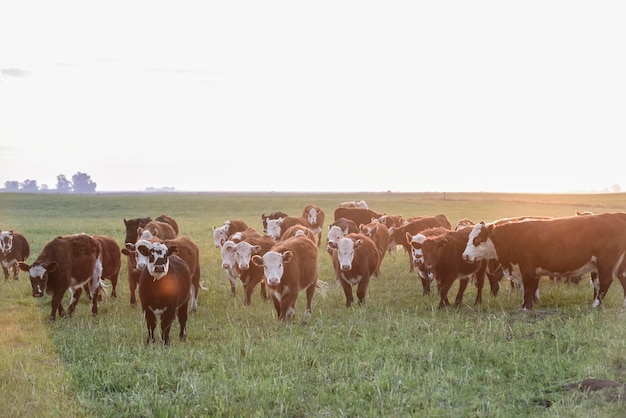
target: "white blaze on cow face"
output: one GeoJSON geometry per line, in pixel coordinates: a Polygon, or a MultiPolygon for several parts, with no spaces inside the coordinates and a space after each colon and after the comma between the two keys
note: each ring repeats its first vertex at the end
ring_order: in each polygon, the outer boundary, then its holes
{"type": "Polygon", "coordinates": [[[236,246],[234,242],[230,240],[224,242],[221,248],[222,264],[222,268],[226,269],[230,269],[234,266],[236,262],[235,258],[236,246]]]}
{"type": "Polygon", "coordinates": [[[215,248],[221,248],[224,243],[228,238],[228,234],[229,224],[225,224],[218,228],[214,227],[213,228],[213,232],[214,244],[215,248]]]}
{"type": "Polygon", "coordinates": [[[424,260],[423,251],[421,245],[427,237],[420,232],[411,238],[410,243],[412,250],[412,260],[414,265],[419,266],[424,265],[424,260]]]}
{"type": "Polygon", "coordinates": [[[270,219],[267,221],[267,225],[266,232],[268,236],[275,240],[279,240],[281,236],[281,227],[283,220],[283,218],[280,218],[276,219],[270,219]]]}
{"type": "Polygon", "coordinates": [[[153,243],[148,252],[148,256],[149,260],[147,266],[148,271],[154,280],[158,280],[167,275],[169,268],[169,258],[168,249],[166,245],[162,243],[153,243]]]}
{"type": "Polygon", "coordinates": [[[329,229],[327,237],[327,247],[328,249],[328,244],[333,244],[336,248],[336,245],[348,232],[341,229],[339,226],[334,225],[329,229]]]}
{"type": "MultiPolygon", "coordinates": [[[[149,262],[149,258],[148,254],[152,244],[150,241],[144,240],[138,240],[134,245],[134,250],[136,254],[136,269],[140,270],[146,267],[149,262]]],[[[127,246],[128,249],[128,243],[127,246]]]]}
{"type": "Polygon", "coordinates": [[[352,239],[344,237],[339,240],[337,244],[337,253],[339,264],[340,269],[343,271],[348,271],[352,269],[352,264],[354,257],[355,252],[355,248],[360,244],[360,240],[354,241],[352,239]]]}
{"type": "Polygon", "coordinates": [[[29,272],[30,279],[32,288],[32,293],[33,297],[42,297],[46,289],[47,282],[48,276],[48,269],[42,264],[35,264],[30,267],[29,272]]]}
{"type": "Polygon", "coordinates": [[[316,209],[314,208],[310,208],[308,212],[307,220],[310,225],[316,225],[317,223],[317,219],[318,213],[316,209]]]}
{"type": "Polygon", "coordinates": [[[12,249],[13,239],[13,233],[10,231],[1,231],[0,234],[0,252],[3,254],[8,254],[10,253],[12,249]]]}
{"type": "Polygon", "coordinates": [[[260,248],[245,241],[241,241],[235,245],[235,259],[240,270],[249,270],[250,266],[251,257],[259,252],[260,248]]]}
{"type": "Polygon", "coordinates": [[[469,235],[467,244],[462,256],[464,260],[471,262],[484,259],[490,259],[494,258],[497,259],[497,255],[494,244],[489,235],[489,231],[490,227],[481,222],[481,223],[475,225],[472,231],[469,235]]]}
{"type": "Polygon", "coordinates": [[[290,260],[292,253],[288,251],[281,253],[273,251],[267,251],[262,257],[262,261],[267,285],[272,286],[276,286],[280,284],[284,271],[284,264],[290,260]]]}

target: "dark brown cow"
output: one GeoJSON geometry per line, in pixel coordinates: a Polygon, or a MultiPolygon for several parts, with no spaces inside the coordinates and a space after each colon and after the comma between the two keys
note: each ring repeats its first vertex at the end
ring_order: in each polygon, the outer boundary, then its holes
{"type": "Polygon", "coordinates": [[[337,207],[334,212],[334,220],[336,221],[341,218],[345,218],[353,221],[356,225],[367,224],[371,222],[375,219],[378,219],[385,214],[368,209],[357,207],[337,207]]]}
{"type": "MultiPolygon", "coordinates": [[[[124,219],[124,222],[126,230],[126,237],[124,243],[132,243],[136,242],[138,238],[137,233],[138,228],[144,228],[148,223],[152,221],[152,217],[141,217],[128,220],[124,219]]],[[[156,221],[163,222],[170,224],[174,230],[177,236],[179,232],[178,224],[170,215],[162,214],[155,219],[156,221]]]]}
{"type": "Polygon", "coordinates": [[[383,223],[376,221],[368,224],[361,224],[359,228],[361,233],[365,235],[371,239],[375,243],[377,248],[379,252],[379,269],[385,255],[388,250],[389,246],[389,241],[390,239],[388,229],[383,223]]]}
{"type": "Polygon", "coordinates": [[[97,297],[93,297],[98,290],[102,269],[100,258],[101,250],[99,243],[91,236],[84,234],[58,236],[46,244],[33,264],[29,265],[24,262],[19,262],[18,266],[22,271],[29,272],[33,297],[43,297],[45,293],[52,295],[50,321],[55,322],[57,311],[60,317],[65,317],[66,313],[62,305],[62,299],[68,289],[72,296],[68,308],[67,315],[72,316],[83,289],[83,285],[89,282],[92,290],[92,314],[97,315],[97,297]]]}
{"type": "Polygon", "coordinates": [[[271,219],[285,218],[286,217],[290,215],[280,211],[275,211],[277,212],[273,212],[268,215],[263,214],[261,215],[263,228],[263,233],[267,233],[267,221],[271,219]]]}
{"type": "Polygon", "coordinates": [[[450,288],[456,279],[460,281],[455,301],[455,306],[459,306],[462,302],[464,292],[471,277],[475,277],[477,289],[475,304],[482,304],[482,291],[484,283],[487,260],[467,261],[463,259],[462,255],[473,227],[469,226],[455,231],[445,231],[438,235],[429,235],[422,241],[421,246],[424,262],[424,268],[431,280],[436,280],[440,298],[439,309],[450,305],[447,295],[450,288]]]}
{"type": "Polygon", "coordinates": [[[25,236],[18,232],[13,230],[8,231],[0,231],[0,259],[5,279],[8,280],[9,276],[9,270],[12,270],[14,280],[18,280],[19,276],[19,271],[18,262],[24,262],[30,255],[30,246],[28,241],[25,236]]]}
{"type": "Polygon", "coordinates": [[[268,300],[265,281],[263,276],[264,272],[263,268],[251,263],[251,259],[255,255],[261,256],[271,249],[277,242],[266,235],[251,235],[243,233],[238,233],[233,235],[233,239],[226,241],[223,245],[221,250],[222,258],[222,268],[229,270],[233,270],[243,285],[245,294],[244,304],[250,306],[252,294],[257,284],[261,283],[261,296],[263,300],[268,300]]]}
{"type": "Polygon", "coordinates": [[[401,245],[409,256],[409,271],[413,273],[414,269],[411,254],[411,247],[407,238],[407,234],[414,236],[420,232],[429,228],[436,227],[443,227],[451,230],[451,225],[447,217],[443,214],[439,214],[434,216],[424,216],[411,218],[411,220],[406,222],[401,227],[393,227],[389,228],[390,241],[390,245],[401,245]]]}
{"type": "Polygon", "coordinates": [[[139,296],[148,331],[147,344],[155,341],[155,329],[159,316],[161,321],[161,335],[163,344],[168,345],[170,341],[169,335],[172,323],[177,316],[180,327],[179,338],[184,341],[187,335],[186,326],[188,315],[188,304],[193,292],[191,280],[191,273],[186,262],[176,255],[177,248],[174,244],[168,248],[164,243],[154,242],[149,246],[138,246],[137,250],[149,260],[146,267],[142,269],[139,284],[139,296]]]}
{"type": "Polygon", "coordinates": [[[295,312],[295,305],[298,294],[302,291],[306,291],[306,301],[305,320],[311,316],[312,300],[316,289],[324,290],[322,283],[318,279],[318,248],[309,238],[302,236],[297,236],[276,244],[262,256],[258,255],[253,256],[252,260],[255,265],[263,268],[267,287],[275,308],[279,321],[284,321],[293,316],[295,312]]]}
{"type": "Polygon", "coordinates": [[[303,212],[302,217],[308,221],[309,227],[317,238],[316,243],[317,241],[318,248],[321,244],[322,236],[322,230],[325,219],[325,214],[321,207],[316,205],[310,204],[304,208],[303,212]]]}
{"type": "Polygon", "coordinates": [[[429,277],[424,265],[424,260],[422,248],[422,244],[427,237],[435,235],[439,235],[450,230],[448,228],[440,227],[434,227],[432,228],[428,228],[413,235],[406,233],[407,241],[411,247],[411,260],[414,268],[417,272],[422,284],[423,290],[423,295],[427,295],[430,294],[430,282],[433,281],[429,277]]]}
{"type": "Polygon", "coordinates": [[[294,225],[303,225],[310,228],[310,225],[306,218],[302,217],[293,217],[289,216],[284,218],[272,219],[268,219],[267,223],[266,232],[269,237],[276,240],[280,240],[280,238],[287,229],[294,225]]]}
{"type": "MultiPolygon", "coordinates": [[[[101,258],[102,264],[102,273],[101,280],[107,279],[111,282],[112,290],[111,297],[116,298],[117,296],[116,289],[118,281],[120,269],[121,269],[121,252],[120,247],[113,237],[101,235],[94,235],[93,238],[97,240],[101,247],[102,254],[101,258]]],[[[102,286],[103,282],[100,283],[102,286]]]]}
{"type": "Polygon", "coordinates": [[[372,276],[376,276],[380,263],[380,254],[374,242],[368,237],[359,233],[357,234],[349,234],[338,241],[336,250],[333,253],[333,266],[335,270],[335,275],[339,280],[343,288],[346,300],[346,307],[350,307],[353,302],[353,286],[357,285],[357,289],[356,294],[360,304],[364,303],[370,279],[372,276]]]}
{"type": "Polygon", "coordinates": [[[598,279],[594,286],[594,300],[592,306],[596,307],[601,304],[615,276],[620,279],[624,292],[624,302],[626,306],[626,277],[624,269],[624,261],[626,257],[626,213],[605,213],[603,214],[506,223],[498,226],[481,222],[475,226],[469,236],[463,256],[468,261],[496,258],[509,276],[517,276],[523,283],[523,309],[531,309],[533,304],[533,296],[537,290],[539,277],[546,275],[570,277],[597,271],[598,279]]]}

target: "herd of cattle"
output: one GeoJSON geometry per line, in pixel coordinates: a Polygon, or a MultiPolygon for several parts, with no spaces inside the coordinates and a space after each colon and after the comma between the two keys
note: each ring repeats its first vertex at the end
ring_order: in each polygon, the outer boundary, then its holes
{"type": "MultiPolygon", "coordinates": [[[[354,302],[353,290],[355,286],[358,303],[364,303],[371,277],[379,275],[383,257],[401,247],[408,256],[408,269],[420,278],[424,295],[430,293],[431,281],[436,283],[441,308],[449,305],[448,292],[455,281],[460,280],[454,305],[459,305],[470,280],[477,286],[476,304],[481,303],[483,285],[487,277],[492,295],[498,294],[501,278],[508,277],[523,293],[522,309],[530,309],[539,297],[538,284],[540,277],[578,279],[589,272],[593,289],[593,307],[600,306],[614,278],[620,279],[626,308],[626,213],[580,213],[567,217],[522,217],[475,223],[468,219],[459,220],[454,227],[444,214],[408,218],[382,213],[369,209],[364,201],[340,203],[334,211],[334,221],[328,225],[325,250],[331,257],[336,280],[343,288],[347,308],[354,302]]],[[[32,265],[25,263],[31,252],[28,240],[18,231],[0,231],[0,257],[5,277],[18,279],[18,269],[29,273],[33,297],[52,295],[50,321],[72,314],[84,289],[91,300],[92,314],[96,314],[106,280],[110,281],[114,298],[123,254],[127,259],[131,306],[136,306],[137,289],[148,332],[147,343],[154,342],[156,325],[160,318],[162,342],[168,344],[171,325],[178,317],[181,339],[185,338],[188,312],[196,312],[200,288],[200,248],[190,237],[180,236],[177,222],[167,214],[153,220],[149,217],[124,220],[127,235],[122,249],[113,237],[82,234],[59,236],[47,242],[32,265]],[[69,289],[71,297],[66,314],[61,300],[69,289]]],[[[243,285],[245,305],[250,304],[253,291],[259,284],[261,297],[273,303],[279,320],[284,321],[294,315],[296,299],[303,291],[306,296],[305,317],[310,317],[314,292],[325,293],[326,283],[319,279],[319,256],[325,219],[325,212],[318,205],[306,205],[301,216],[290,216],[282,212],[261,215],[263,231],[259,232],[241,219],[230,219],[213,229],[214,245],[221,253],[222,266],[230,282],[231,292],[235,297],[238,282],[243,285]]]]}

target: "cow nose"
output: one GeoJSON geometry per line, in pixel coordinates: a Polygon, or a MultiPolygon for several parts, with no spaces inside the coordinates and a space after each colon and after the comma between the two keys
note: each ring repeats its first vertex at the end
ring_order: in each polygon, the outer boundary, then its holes
{"type": "Polygon", "coordinates": [[[223,263],[222,266],[222,268],[226,269],[230,269],[230,264],[226,263],[223,263]]]}
{"type": "Polygon", "coordinates": [[[267,285],[273,286],[279,284],[279,279],[275,278],[268,278],[266,279],[267,285]]]}
{"type": "Polygon", "coordinates": [[[351,268],[351,266],[349,265],[341,265],[341,270],[344,271],[349,271],[351,268]]]}
{"type": "Polygon", "coordinates": [[[241,270],[248,270],[249,268],[249,264],[242,264],[239,266],[241,270]]]}
{"type": "Polygon", "coordinates": [[[140,270],[146,267],[146,264],[144,263],[137,263],[137,269],[140,270]]]}

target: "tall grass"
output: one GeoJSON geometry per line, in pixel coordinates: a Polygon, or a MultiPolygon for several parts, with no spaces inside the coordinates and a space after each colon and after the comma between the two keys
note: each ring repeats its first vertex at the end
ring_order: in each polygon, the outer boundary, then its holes
{"type": "Polygon", "coordinates": [[[303,322],[304,294],[298,297],[296,318],[283,325],[277,321],[274,309],[255,292],[250,306],[244,307],[242,285],[233,299],[217,249],[213,248],[212,229],[230,218],[240,218],[260,230],[262,214],[280,210],[299,216],[307,203],[319,204],[326,212],[326,225],[332,221],[332,211],[339,201],[365,199],[373,210],[406,216],[445,213],[453,223],[464,216],[477,221],[517,215],[571,215],[576,210],[623,211],[626,205],[625,195],[555,195],[445,194],[369,194],[206,194],[73,196],[0,194],[0,229],[18,229],[31,241],[33,261],[45,243],[57,235],[80,232],[107,234],[124,241],[124,218],[169,214],[177,220],[182,234],[193,238],[201,248],[202,281],[207,289],[200,293],[198,312],[190,316],[187,342],[173,338],[171,346],[145,345],[146,327],[139,310],[130,308],[125,262],[120,278],[117,300],[108,299],[99,305],[99,315],[92,318],[86,298],[80,302],[73,317],[47,324],[51,298],[33,299],[25,272],[18,281],[0,279],[0,368],[1,416],[161,417],[200,416],[623,416],[624,402],[607,402],[603,393],[585,394],[562,390],[563,385],[590,377],[626,381],[626,310],[622,309],[622,288],[615,281],[602,308],[591,309],[592,290],[587,280],[573,286],[541,279],[542,303],[530,312],[519,311],[520,295],[505,284],[497,298],[485,294],[483,306],[473,306],[476,289],[469,285],[462,307],[438,310],[438,296],[423,296],[415,274],[408,272],[408,257],[402,252],[385,256],[379,277],[372,280],[365,305],[346,309],[342,290],[335,283],[329,254],[319,253],[321,278],[330,284],[328,296],[314,295],[312,319],[303,322]]]}

